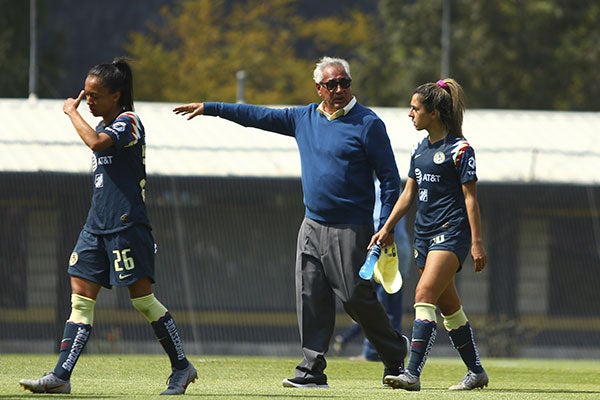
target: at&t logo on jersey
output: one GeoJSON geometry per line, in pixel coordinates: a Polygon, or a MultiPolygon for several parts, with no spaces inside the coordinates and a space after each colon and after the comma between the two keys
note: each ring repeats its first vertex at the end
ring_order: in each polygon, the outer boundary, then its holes
{"type": "Polygon", "coordinates": [[[419,201],[423,202],[427,202],[428,200],[428,190],[426,189],[419,189],[418,195],[419,199],[419,201]]]}
{"type": "Polygon", "coordinates": [[[100,165],[107,165],[112,164],[112,160],[113,156],[99,156],[101,157],[97,157],[97,164],[100,165]]]}
{"type": "Polygon", "coordinates": [[[417,183],[417,184],[421,185],[420,184],[422,180],[422,173],[420,169],[419,168],[415,168],[415,175],[417,183]]]}
{"type": "Polygon", "coordinates": [[[423,174],[419,168],[415,168],[415,174],[416,180],[419,185],[423,182],[440,182],[441,178],[441,175],[435,174],[423,174]]]}
{"type": "Polygon", "coordinates": [[[434,174],[423,174],[422,177],[422,182],[440,182],[441,176],[442,175],[434,174]]]}
{"type": "Polygon", "coordinates": [[[92,156],[92,171],[96,171],[99,165],[107,165],[112,164],[112,160],[113,156],[101,156],[97,157],[95,153],[92,156]]]}

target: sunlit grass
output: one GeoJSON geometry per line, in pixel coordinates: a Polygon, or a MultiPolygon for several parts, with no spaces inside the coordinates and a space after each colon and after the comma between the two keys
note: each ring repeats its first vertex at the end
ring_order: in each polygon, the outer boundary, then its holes
{"type": "MultiPolygon", "coordinates": [[[[270,357],[198,356],[190,357],[198,370],[200,379],[188,388],[186,397],[195,397],[223,399],[353,399],[367,400],[404,398],[417,399],[595,399],[600,398],[600,361],[586,361],[542,359],[484,359],[484,365],[490,377],[489,388],[467,392],[451,392],[446,389],[461,380],[466,371],[458,358],[431,358],[426,365],[422,378],[422,391],[408,392],[381,387],[383,368],[380,363],[350,361],[344,358],[329,358],[327,371],[330,389],[298,389],[282,388],[281,379],[293,376],[293,370],[299,359],[270,357]]],[[[53,395],[49,398],[90,399],[146,399],[159,398],[158,394],[166,387],[165,382],[170,372],[167,357],[155,355],[91,355],[83,354],[72,377],[72,395],[53,395]]],[[[48,397],[23,391],[17,382],[23,378],[35,378],[52,369],[56,361],[56,355],[26,355],[0,355],[0,399],[19,399],[48,397]]]]}

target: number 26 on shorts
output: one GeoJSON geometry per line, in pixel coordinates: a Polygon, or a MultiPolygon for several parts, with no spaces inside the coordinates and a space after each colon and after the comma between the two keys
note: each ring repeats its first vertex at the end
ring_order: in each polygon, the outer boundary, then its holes
{"type": "Polygon", "coordinates": [[[131,270],[135,268],[134,259],[127,254],[132,250],[129,248],[120,251],[118,250],[113,250],[113,254],[115,254],[114,267],[116,272],[127,270],[127,271],[131,270]]]}

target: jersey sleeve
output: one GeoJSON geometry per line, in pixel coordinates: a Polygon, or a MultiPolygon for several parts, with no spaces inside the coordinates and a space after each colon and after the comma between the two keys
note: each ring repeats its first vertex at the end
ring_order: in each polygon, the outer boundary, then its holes
{"type": "Polygon", "coordinates": [[[476,165],[474,149],[466,142],[463,142],[457,149],[456,153],[453,154],[455,165],[457,169],[461,184],[471,181],[477,181],[478,179],[476,173],[476,165]]]}
{"type": "Polygon", "coordinates": [[[126,112],[121,114],[110,124],[103,129],[102,132],[109,135],[113,140],[115,146],[118,150],[135,145],[141,137],[141,122],[137,114],[130,112],[126,112]]]}
{"type": "Polygon", "coordinates": [[[220,102],[204,102],[204,115],[217,116],[239,124],[245,127],[252,127],[288,136],[295,136],[295,132],[296,120],[298,116],[306,113],[309,107],[297,107],[275,108],[250,104],[235,104],[220,102]]]}

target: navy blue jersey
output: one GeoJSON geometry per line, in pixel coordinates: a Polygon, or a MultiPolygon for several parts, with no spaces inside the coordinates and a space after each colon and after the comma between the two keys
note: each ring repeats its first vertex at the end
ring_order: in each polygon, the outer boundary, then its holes
{"type": "Polygon", "coordinates": [[[468,218],[462,188],[463,183],[477,180],[474,150],[464,138],[447,137],[447,138],[431,144],[426,135],[416,146],[411,156],[410,169],[407,175],[418,183],[417,208],[415,227],[415,237],[421,239],[430,239],[449,230],[458,229],[469,229],[468,218]]]}
{"type": "Polygon", "coordinates": [[[92,165],[94,185],[92,203],[85,225],[85,229],[96,234],[105,234],[118,232],[137,224],[144,224],[150,226],[144,199],[146,182],[145,159],[145,133],[144,128],[138,116],[132,112],[124,112],[106,127],[102,121],[96,128],[96,132],[108,134],[113,140],[114,145],[103,151],[93,153],[92,165]]]}

